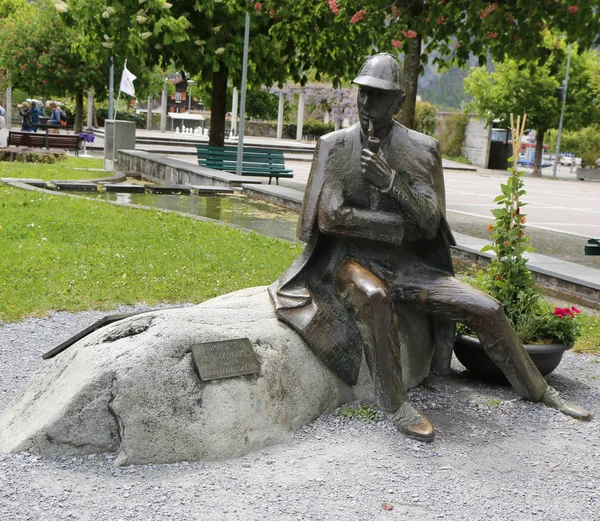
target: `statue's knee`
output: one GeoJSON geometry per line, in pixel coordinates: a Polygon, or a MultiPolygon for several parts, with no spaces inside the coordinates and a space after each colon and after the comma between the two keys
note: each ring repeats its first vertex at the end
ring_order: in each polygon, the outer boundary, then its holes
{"type": "Polygon", "coordinates": [[[497,320],[504,319],[504,310],[502,305],[495,299],[489,296],[484,294],[484,298],[481,299],[477,308],[477,314],[482,318],[488,320],[497,320]]]}

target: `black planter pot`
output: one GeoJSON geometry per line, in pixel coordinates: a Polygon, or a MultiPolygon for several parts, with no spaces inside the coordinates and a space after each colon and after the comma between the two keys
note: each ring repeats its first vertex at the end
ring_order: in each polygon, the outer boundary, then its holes
{"type": "MultiPolygon", "coordinates": [[[[477,338],[466,336],[458,336],[454,345],[454,353],[463,366],[468,369],[471,373],[481,379],[500,383],[509,384],[501,371],[485,352],[477,338]]],[[[553,344],[539,345],[527,344],[523,346],[536,366],[540,371],[542,375],[546,375],[552,372],[559,364],[562,358],[563,353],[571,347],[560,344],[553,344]]]]}

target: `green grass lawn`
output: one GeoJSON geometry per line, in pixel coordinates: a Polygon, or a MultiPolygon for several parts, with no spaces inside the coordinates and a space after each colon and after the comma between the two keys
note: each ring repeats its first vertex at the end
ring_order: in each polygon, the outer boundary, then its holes
{"type": "MultiPolygon", "coordinates": [[[[58,196],[20,190],[0,184],[0,319],[6,321],[47,314],[51,310],[112,309],[120,304],[198,302],[238,289],[271,283],[284,271],[301,250],[301,246],[261,235],[163,212],[120,207],[89,199],[58,196]]],[[[54,173],[47,177],[41,168],[36,177],[52,178],[54,173]]],[[[58,165],[44,165],[53,169],[58,165]]]]}
{"type": "Polygon", "coordinates": [[[80,179],[91,179],[103,177],[103,176],[110,177],[110,172],[105,173],[96,171],[74,169],[94,169],[103,168],[103,160],[100,158],[83,158],[69,157],[64,160],[52,164],[38,163],[6,162],[0,162],[0,177],[29,178],[41,179],[47,181],[53,180],[80,179]]]}

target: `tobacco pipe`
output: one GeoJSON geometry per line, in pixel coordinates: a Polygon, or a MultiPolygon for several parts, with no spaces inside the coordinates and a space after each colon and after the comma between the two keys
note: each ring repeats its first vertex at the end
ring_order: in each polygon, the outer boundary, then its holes
{"type": "Polygon", "coordinates": [[[374,132],[374,127],[373,120],[369,118],[368,139],[368,143],[367,145],[369,150],[374,153],[378,153],[380,147],[381,141],[379,138],[375,137],[374,132]]]}

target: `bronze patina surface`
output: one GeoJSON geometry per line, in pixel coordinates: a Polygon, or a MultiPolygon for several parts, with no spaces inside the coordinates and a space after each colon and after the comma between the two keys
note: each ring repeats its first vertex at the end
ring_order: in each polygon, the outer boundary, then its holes
{"type": "Polygon", "coordinates": [[[436,139],[406,128],[392,120],[405,99],[401,69],[395,58],[388,54],[378,54],[366,60],[353,82],[359,86],[358,98],[359,123],[322,137],[317,144],[298,226],[298,237],[307,243],[305,250],[269,289],[278,318],[299,332],[321,360],[349,384],[356,383],[363,353],[373,377],[378,403],[402,433],[421,440],[432,440],[434,433],[433,426],[408,401],[403,380],[402,345],[428,338],[433,344],[432,367],[443,373],[449,372],[456,321],[463,322],[477,333],[486,351],[521,396],[544,403],[576,418],[588,419],[589,412],[563,400],[549,386],[526,353],[496,300],[454,277],[450,254],[454,239],[445,217],[445,196],[441,157],[436,139]],[[421,314],[423,320],[405,321],[400,315],[406,307],[421,314]],[[409,330],[399,335],[400,322],[409,330]]]}
{"type": "Polygon", "coordinates": [[[195,344],[191,348],[193,356],[194,362],[203,381],[260,373],[261,366],[255,354],[251,343],[248,338],[235,339],[195,344]]]}

